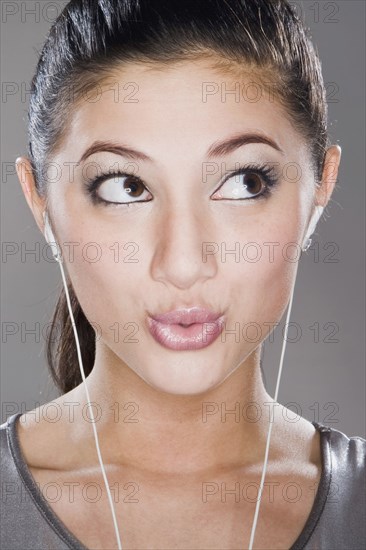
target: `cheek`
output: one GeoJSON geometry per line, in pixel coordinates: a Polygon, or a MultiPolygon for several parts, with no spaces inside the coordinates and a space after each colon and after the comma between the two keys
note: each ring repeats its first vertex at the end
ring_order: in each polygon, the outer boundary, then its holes
{"type": "Polygon", "coordinates": [[[257,307],[262,320],[270,322],[279,321],[287,305],[296,273],[298,264],[296,258],[299,253],[299,249],[288,245],[286,241],[282,241],[279,246],[275,248],[273,256],[273,261],[269,261],[268,256],[264,259],[259,281],[260,289],[257,295],[257,307]]]}
{"type": "Polygon", "coordinates": [[[230,303],[235,311],[235,316],[243,323],[272,323],[280,320],[288,302],[296,273],[301,249],[296,245],[296,241],[293,236],[274,233],[271,238],[256,239],[256,245],[251,247],[241,247],[242,254],[239,263],[235,263],[227,270],[226,279],[232,290],[230,297],[230,303]]]}
{"type": "Polygon", "coordinates": [[[106,243],[94,240],[83,240],[75,254],[74,261],[68,264],[68,270],[79,302],[88,320],[103,328],[103,335],[106,329],[113,331],[110,327],[116,323],[123,325],[128,322],[137,322],[136,314],[137,310],[136,306],[143,295],[144,281],[141,277],[141,263],[135,249],[129,246],[124,249],[122,243],[115,247],[112,241],[106,243]]]}

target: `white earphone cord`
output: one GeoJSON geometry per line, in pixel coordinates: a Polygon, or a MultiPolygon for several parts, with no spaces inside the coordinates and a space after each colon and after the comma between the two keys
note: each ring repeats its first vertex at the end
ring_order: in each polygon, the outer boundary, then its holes
{"type": "Polygon", "coordinates": [[[95,425],[95,419],[91,405],[89,393],[85,377],[81,354],[79,341],[74,318],[71,306],[70,299],[62,263],[62,261],[58,261],[61,269],[62,277],[66,295],[68,307],[72,323],[77,349],[79,364],[82,377],[86,393],[88,405],[91,413],[92,420],[92,424],[97,452],[107,492],[112,513],[113,520],[118,546],[118,550],[123,550],[121,544],[117,521],[111,494],[103,462],[102,460],[97,432],[95,425]]]}
{"type": "MultiPolygon", "coordinates": [[[[257,522],[264,482],[267,466],[269,450],[269,447],[272,429],[272,419],[270,422],[267,438],[265,453],[264,466],[263,465],[262,475],[254,517],[251,534],[248,550],[252,550],[253,546],[254,538],[257,522]]],[[[287,311],[285,326],[284,336],[282,346],[279,368],[277,378],[274,400],[275,404],[277,401],[279,387],[285,350],[286,349],[287,337],[289,322],[292,306],[293,297],[295,284],[296,280],[295,279],[291,294],[287,311]]],[[[274,413],[273,415],[273,422],[274,420],[274,413]]]]}

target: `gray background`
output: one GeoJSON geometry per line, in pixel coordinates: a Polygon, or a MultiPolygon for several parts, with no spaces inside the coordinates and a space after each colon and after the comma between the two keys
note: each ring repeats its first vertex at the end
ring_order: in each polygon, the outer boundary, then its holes
{"type": "MultiPolygon", "coordinates": [[[[295,324],[288,335],[297,342],[287,344],[278,401],[311,421],[316,420],[346,433],[365,437],[365,261],[365,103],[365,1],[347,1],[333,2],[297,2],[320,54],[329,100],[329,126],[331,139],[342,146],[342,159],[338,183],[327,210],[329,215],[319,223],[315,240],[319,247],[319,261],[310,250],[301,260],[296,283],[291,319],[302,331],[296,335],[295,324]],[[335,262],[329,262],[331,250],[334,242],[339,248],[334,256],[335,262]],[[319,338],[315,337],[314,328],[318,322],[319,338]],[[332,327],[338,327],[336,334],[332,334],[332,327]]],[[[2,163],[1,212],[2,244],[14,243],[20,250],[7,258],[2,255],[1,304],[2,339],[1,360],[1,376],[2,422],[11,414],[20,410],[29,410],[52,399],[57,395],[48,377],[44,355],[45,341],[42,330],[48,323],[61,286],[61,275],[57,264],[42,258],[44,242],[26,202],[13,167],[16,157],[26,152],[26,130],[27,92],[35,67],[38,53],[52,22],[66,2],[29,1],[25,2],[2,2],[1,72],[2,96],[1,158],[2,163]],[[35,250],[39,246],[39,254],[22,255],[21,249],[35,250]],[[13,328],[14,334],[7,334],[13,328]]],[[[263,357],[263,364],[266,386],[270,394],[274,395],[285,316],[273,335],[273,343],[266,340],[263,357]]]]}

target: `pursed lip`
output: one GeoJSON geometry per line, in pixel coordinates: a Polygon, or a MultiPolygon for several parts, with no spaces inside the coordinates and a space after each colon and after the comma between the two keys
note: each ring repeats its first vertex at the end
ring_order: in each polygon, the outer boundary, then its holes
{"type": "Polygon", "coordinates": [[[158,322],[162,323],[166,325],[176,324],[189,325],[197,323],[201,324],[204,323],[214,323],[223,313],[216,313],[208,309],[196,306],[188,308],[181,308],[173,310],[160,314],[148,315],[153,319],[158,322]]]}
{"type": "Polygon", "coordinates": [[[152,315],[148,312],[147,325],[150,333],[156,341],[164,347],[175,351],[192,350],[197,350],[205,348],[215,341],[223,329],[225,316],[224,314],[214,312],[206,308],[198,306],[184,307],[169,311],[165,313],[157,314],[152,315]]]}

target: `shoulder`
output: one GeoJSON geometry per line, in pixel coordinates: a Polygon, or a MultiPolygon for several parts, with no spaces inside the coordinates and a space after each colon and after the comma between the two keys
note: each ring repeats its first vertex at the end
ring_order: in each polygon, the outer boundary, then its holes
{"type": "Polygon", "coordinates": [[[338,429],[316,422],[312,422],[320,434],[322,472],[312,511],[303,530],[300,538],[290,550],[311,550],[315,548],[331,548],[335,550],[358,550],[364,546],[366,538],[365,526],[366,512],[366,468],[365,464],[366,450],[366,440],[362,437],[354,435],[349,435],[338,429]]]}
{"type": "Polygon", "coordinates": [[[19,455],[19,449],[17,445],[17,441],[13,434],[15,427],[15,422],[21,413],[17,413],[10,416],[4,423],[0,425],[0,464],[2,481],[1,488],[1,501],[2,515],[7,515],[10,511],[16,507],[21,508],[26,499],[27,493],[23,478],[21,465],[17,458],[19,455]]]}
{"type": "Polygon", "coordinates": [[[362,495],[361,490],[365,483],[366,473],[366,439],[360,436],[353,435],[349,435],[338,429],[321,424],[314,423],[315,427],[320,431],[321,435],[322,458],[323,462],[323,469],[329,471],[333,490],[335,492],[343,493],[342,499],[352,497],[358,499],[362,499],[362,495]]]}
{"type": "Polygon", "coordinates": [[[1,509],[2,521],[6,527],[12,530],[15,517],[25,520],[29,517],[34,517],[34,513],[37,509],[38,499],[38,492],[37,485],[32,479],[22,453],[16,430],[17,421],[21,413],[15,413],[9,417],[4,423],[0,425],[0,436],[1,454],[0,463],[2,483],[1,492],[1,509]]]}
{"type": "Polygon", "coordinates": [[[334,548],[360,548],[365,541],[366,497],[366,441],[362,436],[349,435],[338,429],[324,425],[318,423],[318,428],[321,433],[323,471],[320,488],[321,493],[319,503],[323,509],[321,518],[313,535],[313,542],[320,540],[325,547],[334,548]],[[349,526],[347,530],[343,529],[345,525],[349,526]]]}
{"type": "Polygon", "coordinates": [[[11,478],[17,477],[16,473],[17,474],[13,457],[11,436],[10,432],[11,426],[18,416],[20,416],[20,412],[9,417],[4,423],[0,425],[0,447],[1,451],[0,456],[1,468],[3,480],[7,481],[11,478]]]}
{"type": "Polygon", "coordinates": [[[8,417],[7,421],[0,425],[0,434],[1,456],[0,460],[1,478],[1,500],[0,504],[1,512],[0,547],[16,550],[24,550],[24,548],[36,548],[43,550],[51,548],[66,549],[71,547],[57,528],[57,520],[43,497],[38,485],[32,477],[25,462],[16,432],[16,422],[21,413],[16,413],[8,417]]]}
{"type": "Polygon", "coordinates": [[[71,411],[67,406],[63,406],[62,399],[67,395],[68,399],[64,399],[68,405],[80,404],[77,398],[73,398],[70,393],[28,411],[14,414],[8,417],[7,421],[2,426],[4,444],[8,443],[16,459],[20,459],[15,461],[22,465],[26,463],[27,469],[38,470],[45,469],[70,470],[73,461],[78,461],[80,453],[80,448],[76,449],[74,445],[69,446],[67,454],[63,451],[69,444],[70,440],[79,441],[79,435],[83,425],[79,415],[74,411],[77,407],[71,407],[71,411]]]}
{"type": "Polygon", "coordinates": [[[0,456],[1,482],[1,501],[0,505],[1,511],[1,521],[2,525],[1,534],[1,547],[10,548],[17,542],[13,537],[14,533],[14,522],[22,519],[25,525],[27,518],[27,513],[33,506],[31,501],[16,460],[17,452],[13,445],[12,430],[15,420],[20,414],[17,413],[9,417],[6,422],[0,425],[0,443],[1,451],[0,456]]]}
{"type": "Polygon", "coordinates": [[[323,435],[323,437],[327,442],[328,451],[330,454],[330,458],[334,461],[333,466],[337,468],[352,468],[352,473],[361,472],[365,473],[366,439],[360,436],[355,435],[351,436],[338,429],[321,424],[315,424],[323,435]]]}

